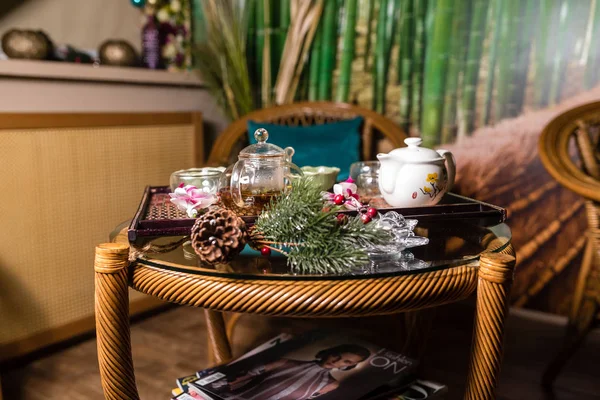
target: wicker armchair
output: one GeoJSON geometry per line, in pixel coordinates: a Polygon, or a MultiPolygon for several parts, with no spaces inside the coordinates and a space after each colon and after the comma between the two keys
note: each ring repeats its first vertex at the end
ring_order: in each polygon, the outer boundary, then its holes
{"type": "Polygon", "coordinates": [[[540,158],[548,172],[562,185],[585,198],[588,223],[586,245],[575,291],[564,344],[558,355],[549,365],[543,376],[543,384],[549,387],[553,383],[563,366],[578,348],[587,334],[600,320],[600,152],[600,101],[572,109],[558,116],[545,127],[540,138],[539,147],[540,158]],[[577,166],[570,156],[571,137],[575,139],[581,166],[577,166]]]}
{"type": "Polygon", "coordinates": [[[402,129],[389,119],[373,111],[349,104],[343,103],[321,102],[302,102],[254,111],[235,121],[224,131],[220,134],[212,148],[208,161],[208,165],[228,165],[236,160],[235,155],[248,143],[247,134],[247,122],[251,120],[261,122],[294,126],[306,126],[327,123],[361,116],[365,119],[362,126],[361,155],[363,160],[375,159],[378,141],[384,138],[388,140],[393,148],[401,147],[406,136],[402,129]]]}

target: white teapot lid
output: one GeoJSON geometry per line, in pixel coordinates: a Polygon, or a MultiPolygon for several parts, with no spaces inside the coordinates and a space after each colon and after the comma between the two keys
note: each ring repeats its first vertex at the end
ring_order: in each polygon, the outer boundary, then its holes
{"type": "Polygon", "coordinates": [[[444,161],[445,159],[435,150],[419,146],[423,143],[421,138],[413,137],[403,140],[407,147],[394,149],[389,154],[395,158],[398,158],[406,162],[429,162],[444,161]]]}

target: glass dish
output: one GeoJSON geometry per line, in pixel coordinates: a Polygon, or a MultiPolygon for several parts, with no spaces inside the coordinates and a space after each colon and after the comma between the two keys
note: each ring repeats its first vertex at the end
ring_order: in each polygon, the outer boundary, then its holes
{"type": "Polygon", "coordinates": [[[170,187],[173,192],[180,184],[189,185],[193,185],[207,193],[217,194],[219,180],[223,171],[225,171],[225,167],[206,167],[204,168],[193,168],[176,171],[171,174],[170,181],[170,187]]]}

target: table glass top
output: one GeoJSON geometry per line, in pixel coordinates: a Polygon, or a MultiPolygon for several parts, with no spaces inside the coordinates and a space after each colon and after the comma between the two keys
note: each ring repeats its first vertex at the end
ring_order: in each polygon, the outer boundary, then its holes
{"type": "MultiPolygon", "coordinates": [[[[305,280],[324,279],[345,279],[372,278],[399,275],[417,274],[422,272],[445,269],[467,264],[477,260],[482,252],[500,252],[510,244],[511,234],[509,227],[505,224],[489,226],[453,222],[451,223],[420,223],[415,230],[415,234],[429,238],[429,244],[403,251],[400,259],[361,266],[352,266],[352,271],[342,275],[302,275],[292,273],[287,265],[287,259],[282,256],[265,257],[247,247],[242,253],[227,264],[213,266],[200,263],[189,242],[167,253],[143,255],[137,258],[137,263],[164,269],[202,275],[219,276],[240,279],[305,280]]],[[[178,237],[157,238],[153,243],[164,244],[182,239],[178,237]]],[[[122,229],[117,228],[112,236],[113,240],[122,229]]]]}

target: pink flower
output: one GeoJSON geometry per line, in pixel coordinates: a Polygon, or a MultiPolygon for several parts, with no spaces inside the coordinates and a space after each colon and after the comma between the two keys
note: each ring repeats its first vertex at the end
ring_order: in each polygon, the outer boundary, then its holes
{"type": "Polygon", "coordinates": [[[348,209],[354,210],[360,208],[362,205],[359,200],[359,197],[357,193],[357,185],[351,182],[345,181],[346,182],[341,182],[333,186],[333,193],[327,192],[322,192],[323,198],[325,200],[333,203],[336,196],[339,195],[343,195],[345,199],[344,206],[348,209]]]}
{"type": "Polygon", "coordinates": [[[173,193],[169,193],[170,199],[171,202],[176,205],[179,210],[185,211],[190,218],[195,218],[198,214],[198,210],[209,207],[211,205],[216,202],[217,198],[214,194],[206,193],[192,185],[183,186],[182,183],[173,193]]]}

